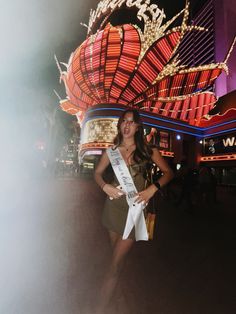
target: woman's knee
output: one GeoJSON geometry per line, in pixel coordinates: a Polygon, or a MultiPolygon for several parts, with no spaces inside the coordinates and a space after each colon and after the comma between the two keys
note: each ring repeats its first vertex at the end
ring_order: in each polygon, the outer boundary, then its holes
{"type": "Polygon", "coordinates": [[[119,274],[120,271],[123,265],[126,256],[132,247],[134,242],[133,240],[120,240],[122,239],[118,240],[114,248],[111,266],[111,272],[115,275],[119,274]]]}
{"type": "Polygon", "coordinates": [[[109,272],[110,276],[111,277],[115,278],[119,276],[121,269],[121,264],[116,263],[112,263],[110,266],[109,272]]]}
{"type": "Polygon", "coordinates": [[[120,235],[112,231],[109,231],[109,234],[111,245],[113,248],[117,245],[116,244],[121,237],[120,235]]]}

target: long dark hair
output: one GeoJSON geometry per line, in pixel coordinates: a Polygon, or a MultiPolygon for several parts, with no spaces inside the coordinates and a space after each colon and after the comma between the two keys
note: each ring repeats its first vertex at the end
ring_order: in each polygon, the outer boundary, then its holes
{"type": "Polygon", "coordinates": [[[148,144],[145,138],[143,124],[138,111],[135,109],[129,108],[123,112],[118,121],[117,128],[118,132],[114,140],[114,145],[115,145],[114,149],[118,147],[122,143],[123,139],[123,136],[120,129],[120,126],[123,120],[125,115],[128,113],[132,113],[133,115],[133,121],[138,124],[138,128],[134,136],[134,139],[136,147],[133,157],[134,161],[138,163],[138,162],[151,159],[152,151],[151,147],[148,144]]]}

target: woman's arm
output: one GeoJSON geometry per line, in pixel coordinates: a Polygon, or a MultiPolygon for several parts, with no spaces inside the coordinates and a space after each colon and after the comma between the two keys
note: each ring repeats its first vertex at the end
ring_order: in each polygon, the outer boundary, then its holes
{"type": "Polygon", "coordinates": [[[105,170],[108,166],[110,162],[106,152],[106,150],[101,157],[99,162],[95,170],[94,177],[94,178],[96,182],[100,187],[102,190],[106,183],[103,179],[103,174],[105,170]]]}
{"type": "Polygon", "coordinates": [[[161,155],[158,149],[157,148],[153,148],[153,153],[151,157],[152,161],[158,166],[163,174],[158,180],[156,185],[155,184],[151,184],[148,188],[143,191],[138,193],[138,196],[136,200],[138,203],[143,202],[147,203],[154,195],[159,189],[158,186],[159,184],[160,188],[161,188],[169,182],[173,177],[174,176],[172,171],[170,167],[169,167],[167,163],[161,155]]]}
{"type": "Polygon", "coordinates": [[[116,199],[120,197],[125,193],[121,191],[121,190],[115,187],[110,184],[107,184],[103,179],[103,173],[110,163],[110,161],[107,155],[106,151],[105,151],[102,156],[95,170],[94,177],[94,178],[96,182],[101,188],[110,198],[114,198],[116,199]]]}

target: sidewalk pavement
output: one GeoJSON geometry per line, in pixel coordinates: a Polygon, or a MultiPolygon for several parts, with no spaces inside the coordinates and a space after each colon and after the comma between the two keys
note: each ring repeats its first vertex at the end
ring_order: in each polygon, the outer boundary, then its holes
{"type": "MultiPolygon", "coordinates": [[[[8,202],[0,213],[0,241],[2,257],[0,262],[1,280],[1,289],[0,314],[93,314],[91,308],[95,301],[111,256],[111,251],[107,233],[101,224],[101,214],[105,195],[90,178],[68,178],[32,180],[24,184],[19,185],[13,196],[7,194],[8,202]]],[[[137,242],[128,257],[115,295],[112,302],[109,314],[236,314],[235,282],[236,274],[235,268],[236,262],[235,194],[223,189],[218,189],[218,203],[213,207],[201,206],[200,202],[196,204],[193,213],[186,212],[183,207],[175,207],[172,201],[160,198],[158,206],[157,225],[154,241],[137,242]]]]}

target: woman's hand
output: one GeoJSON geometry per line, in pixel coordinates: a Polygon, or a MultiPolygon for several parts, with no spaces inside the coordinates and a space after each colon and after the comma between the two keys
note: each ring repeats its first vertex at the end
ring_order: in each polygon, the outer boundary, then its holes
{"type": "Polygon", "coordinates": [[[138,203],[141,203],[142,202],[147,205],[149,201],[154,195],[157,190],[157,188],[153,185],[150,186],[146,189],[142,191],[137,194],[137,197],[135,201],[138,203]]]}
{"type": "Polygon", "coordinates": [[[125,194],[122,190],[120,186],[116,187],[113,186],[109,184],[105,184],[103,188],[103,190],[110,198],[111,199],[117,199],[124,195],[125,194]]]}

